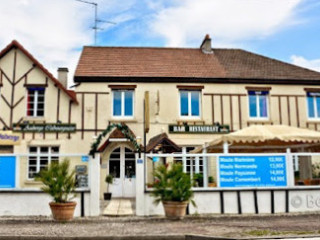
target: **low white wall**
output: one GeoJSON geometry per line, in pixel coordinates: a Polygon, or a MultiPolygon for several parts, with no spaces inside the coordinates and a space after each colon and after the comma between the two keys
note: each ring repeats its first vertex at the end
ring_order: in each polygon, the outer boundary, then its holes
{"type": "MultiPolygon", "coordinates": [[[[48,203],[52,201],[50,196],[42,192],[32,191],[23,191],[0,191],[0,216],[40,216],[38,215],[47,216],[51,216],[51,211],[48,203]]],[[[90,207],[90,193],[86,192],[84,195],[84,202],[85,216],[91,216],[90,207]]],[[[76,198],[72,200],[78,202],[75,211],[75,216],[81,216],[81,205],[80,201],[81,197],[80,193],[78,193],[76,198]]]]}
{"type": "MultiPolygon", "coordinates": [[[[221,195],[220,191],[212,191],[194,192],[194,200],[197,206],[196,208],[190,204],[189,207],[189,214],[221,214],[221,209],[223,209],[225,214],[256,214],[256,209],[259,214],[269,213],[286,213],[288,208],[289,212],[311,212],[320,211],[320,189],[318,188],[303,189],[287,188],[281,189],[271,189],[269,190],[265,189],[239,190],[239,195],[240,199],[239,200],[237,190],[221,190],[223,193],[223,207],[221,204],[221,195]],[[288,191],[288,200],[286,197],[286,191],[288,191]],[[272,190],[273,192],[273,202],[272,199],[272,190]],[[255,191],[256,193],[256,200],[255,197],[255,191]],[[239,201],[241,205],[239,206],[239,201]]],[[[140,205],[137,211],[141,215],[149,216],[154,215],[164,215],[163,207],[161,203],[157,206],[153,204],[154,198],[150,196],[149,192],[143,194],[144,206],[140,205]]]]}

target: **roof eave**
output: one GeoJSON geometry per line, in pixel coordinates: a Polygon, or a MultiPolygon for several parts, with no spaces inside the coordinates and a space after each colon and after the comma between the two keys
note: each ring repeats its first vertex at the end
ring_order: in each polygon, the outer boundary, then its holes
{"type": "Polygon", "coordinates": [[[298,84],[307,85],[320,85],[320,78],[315,80],[313,79],[273,79],[267,78],[269,79],[263,78],[223,78],[219,77],[215,78],[209,78],[187,77],[155,77],[123,76],[74,76],[74,82],[82,83],[83,82],[153,82],[170,83],[174,82],[189,83],[227,83],[242,84],[246,83],[251,84],[277,84],[294,85],[298,84]]]}

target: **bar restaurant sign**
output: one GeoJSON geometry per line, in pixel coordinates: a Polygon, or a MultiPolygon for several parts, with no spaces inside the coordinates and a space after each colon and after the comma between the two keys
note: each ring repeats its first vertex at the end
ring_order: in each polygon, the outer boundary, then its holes
{"type": "Polygon", "coordinates": [[[221,125],[215,124],[217,125],[169,125],[169,133],[189,133],[202,134],[200,133],[207,134],[228,133],[229,133],[229,125],[221,125]]]}
{"type": "Polygon", "coordinates": [[[72,133],[76,131],[76,124],[72,124],[48,123],[44,123],[40,124],[36,123],[24,123],[20,124],[14,124],[13,127],[13,131],[21,132],[38,133],[46,132],[63,133],[72,133]]]}
{"type": "Polygon", "coordinates": [[[21,137],[20,135],[16,133],[12,133],[12,131],[0,131],[0,145],[19,145],[21,141],[21,137]]]}

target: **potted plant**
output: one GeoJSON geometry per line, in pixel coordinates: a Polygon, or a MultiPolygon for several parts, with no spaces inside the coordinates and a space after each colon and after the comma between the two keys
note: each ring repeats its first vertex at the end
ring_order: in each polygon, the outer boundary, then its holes
{"type": "Polygon", "coordinates": [[[72,195],[75,189],[75,171],[69,171],[69,161],[66,159],[59,163],[54,162],[50,164],[46,169],[41,170],[36,179],[40,181],[45,185],[41,189],[46,193],[48,193],[53,199],[53,201],[49,203],[52,213],[54,219],[58,221],[68,221],[73,219],[74,211],[76,206],[76,202],[70,200],[75,197],[75,194],[72,195]]]}
{"type": "Polygon", "coordinates": [[[112,194],[113,193],[109,192],[109,184],[112,184],[113,182],[113,175],[110,174],[106,176],[105,181],[107,184],[107,191],[108,192],[104,193],[104,200],[111,200],[112,194]]]}
{"type": "Polygon", "coordinates": [[[194,182],[193,183],[194,187],[203,187],[203,174],[199,173],[195,173],[193,177],[194,182]]]}
{"type": "Polygon", "coordinates": [[[213,176],[209,176],[208,179],[208,186],[211,187],[216,187],[216,183],[214,181],[214,177],[213,176]]]}
{"type": "Polygon", "coordinates": [[[186,208],[189,202],[190,202],[195,206],[193,199],[193,193],[191,189],[192,185],[192,181],[189,175],[183,172],[183,168],[181,164],[171,164],[170,169],[168,164],[164,165],[160,165],[154,172],[154,176],[155,180],[153,186],[153,192],[150,194],[155,197],[154,203],[157,204],[160,202],[163,204],[166,217],[180,218],[180,219],[184,217],[186,213],[186,208]]]}

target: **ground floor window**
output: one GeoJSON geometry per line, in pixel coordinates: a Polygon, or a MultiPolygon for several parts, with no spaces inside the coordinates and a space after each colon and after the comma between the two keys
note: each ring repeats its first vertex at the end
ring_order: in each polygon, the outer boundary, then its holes
{"type": "Polygon", "coordinates": [[[320,185],[320,155],[314,155],[312,156],[293,156],[294,175],[295,177],[295,185],[320,185]]]}
{"type": "Polygon", "coordinates": [[[34,178],[36,173],[48,166],[50,163],[59,161],[59,157],[55,155],[59,154],[59,147],[57,146],[31,146],[30,145],[29,150],[30,155],[28,159],[28,176],[29,180],[34,178]]]}

